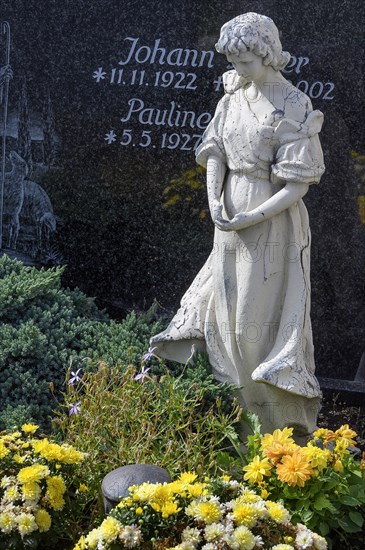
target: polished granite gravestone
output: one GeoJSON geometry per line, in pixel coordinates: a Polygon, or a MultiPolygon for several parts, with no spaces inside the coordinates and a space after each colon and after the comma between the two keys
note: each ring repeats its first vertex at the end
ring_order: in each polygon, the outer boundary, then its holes
{"type": "MultiPolygon", "coordinates": [[[[361,1],[325,0],[319,3],[299,0],[225,1],[214,0],[170,2],[111,0],[2,0],[0,20],[9,22],[11,31],[10,63],[15,77],[10,81],[6,144],[8,154],[13,149],[26,159],[31,172],[25,176],[25,191],[16,246],[18,254],[41,264],[67,263],[64,284],[75,285],[121,312],[131,307],[147,308],[155,298],[171,312],[211,251],[213,227],[208,215],[203,172],[195,164],[194,151],[222,93],[221,76],[228,64],[214,49],[221,25],[238,14],[253,10],[272,17],[281,31],[283,46],[293,55],[283,74],[312,99],[314,108],[322,110],[326,119],[321,135],[327,170],[319,184],[304,198],[310,214],[312,234],[312,311],[318,375],[353,379],[364,349],[364,295],[365,151],[363,89],[364,38],[361,1]]],[[[11,208],[5,205],[3,248],[7,247],[11,208]]],[[[7,159],[6,175],[11,182],[12,162],[7,159]]],[[[1,45],[4,52],[6,35],[1,33],[1,45]]]]}

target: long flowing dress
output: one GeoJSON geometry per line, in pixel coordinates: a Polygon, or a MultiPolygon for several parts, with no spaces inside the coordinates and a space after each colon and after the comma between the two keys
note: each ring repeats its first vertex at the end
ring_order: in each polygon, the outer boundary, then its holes
{"type": "MultiPolygon", "coordinates": [[[[216,379],[232,382],[240,387],[239,398],[243,406],[260,416],[265,431],[290,425],[303,434],[310,433],[315,428],[321,393],[315,376],[310,309],[310,231],[307,211],[301,199],[288,209],[270,219],[239,231],[223,232],[216,228],[213,249],[205,264],[182,299],[180,308],[166,330],[152,338],[151,344],[157,347],[157,355],[185,363],[194,349],[207,351],[216,379]]],[[[241,79],[234,70],[224,74],[225,95],[218,104],[215,115],[204,134],[201,146],[197,149],[197,162],[205,167],[210,155],[218,156],[227,167],[221,199],[224,218],[231,219],[236,213],[253,210],[268,199],[288,182],[318,183],[324,170],[323,157],[318,135],[324,118],[320,111],[312,111],[309,98],[294,89],[288,100],[298,102],[299,120],[287,118],[284,111],[271,111],[265,124],[259,121],[246,98],[241,79]]]]}

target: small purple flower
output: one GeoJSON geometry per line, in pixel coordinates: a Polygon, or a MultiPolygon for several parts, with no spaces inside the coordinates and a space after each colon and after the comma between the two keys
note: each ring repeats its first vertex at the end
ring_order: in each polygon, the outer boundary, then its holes
{"type": "Polygon", "coordinates": [[[149,347],[148,352],[142,356],[142,361],[145,362],[149,360],[154,356],[155,356],[154,351],[158,348],[156,347],[149,347]]]}
{"type": "Polygon", "coordinates": [[[80,368],[75,372],[71,371],[71,376],[68,382],[69,385],[73,385],[75,382],[79,382],[81,379],[78,375],[81,370],[81,368],[80,368]]]}
{"type": "Polygon", "coordinates": [[[151,368],[145,368],[144,364],[143,366],[142,364],[142,368],[141,372],[134,377],[134,380],[143,382],[145,378],[149,378],[150,380],[150,376],[147,374],[150,369],[151,368]]]}
{"type": "Polygon", "coordinates": [[[80,411],[80,407],[81,401],[79,401],[75,404],[70,403],[69,405],[70,409],[69,412],[69,416],[75,415],[79,413],[80,411]]]}

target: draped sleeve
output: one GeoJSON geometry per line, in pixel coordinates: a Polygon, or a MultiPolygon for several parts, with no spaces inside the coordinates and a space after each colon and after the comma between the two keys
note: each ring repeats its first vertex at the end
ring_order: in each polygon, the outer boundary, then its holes
{"type": "Polygon", "coordinates": [[[213,155],[219,158],[224,162],[226,162],[226,155],[223,140],[223,130],[224,122],[227,112],[227,102],[229,98],[225,96],[217,103],[217,107],[213,118],[204,132],[200,146],[196,149],[196,162],[204,167],[206,167],[209,156],[213,155]]]}
{"type": "Polygon", "coordinates": [[[271,179],[272,183],[284,184],[288,182],[306,183],[307,184],[318,183],[325,169],[323,159],[323,155],[318,135],[321,129],[323,122],[323,115],[319,110],[315,110],[308,115],[302,123],[288,118],[283,118],[275,128],[275,136],[279,145],[276,154],[274,162],[271,168],[271,179]]]}

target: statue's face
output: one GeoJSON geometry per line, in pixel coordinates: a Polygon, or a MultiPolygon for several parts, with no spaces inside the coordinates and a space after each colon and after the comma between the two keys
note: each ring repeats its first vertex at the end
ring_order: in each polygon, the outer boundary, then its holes
{"type": "Polygon", "coordinates": [[[266,67],[263,63],[263,58],[253,53],[253,52],[248,51],[238,55],[229,53],[226,54],[227,59],[233,66],[237,73],[248,81],[252,81],[254,82],[261,79],[266,72],[266,67]]]}

